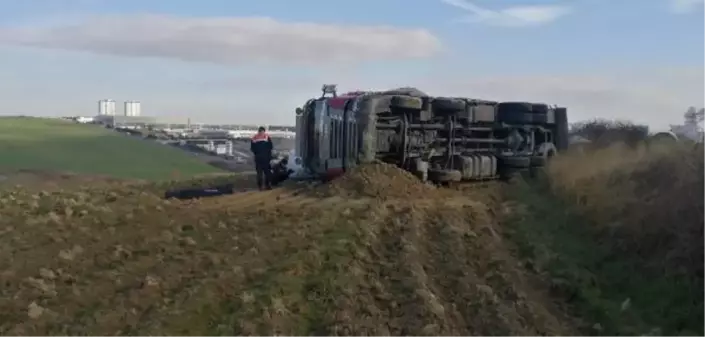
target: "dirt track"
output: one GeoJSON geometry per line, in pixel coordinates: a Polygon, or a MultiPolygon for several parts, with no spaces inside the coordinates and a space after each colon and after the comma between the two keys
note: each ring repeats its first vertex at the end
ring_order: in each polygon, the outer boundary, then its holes
{"type": "Polygon", "coordinates": [[[440,190],[421,184],[400,170],[378,166],[354,173],[330,185],[315,187],[288,186],[267,192],[251,192],[197,201],[162,201],[158,195],[120,187],[55,194],[19,190],[5,193],[0,200],[0,271],[0,334],[192,334],[285,334],[426,335],[473,334],[494,335],[575,334],[569,321],[536,284],[526,277],[500,237],[496,213],[502,208],[493,185],[464,191],[440,190]],[[374,180],[386,182],[382,189],[369,184],[374,180]]]}

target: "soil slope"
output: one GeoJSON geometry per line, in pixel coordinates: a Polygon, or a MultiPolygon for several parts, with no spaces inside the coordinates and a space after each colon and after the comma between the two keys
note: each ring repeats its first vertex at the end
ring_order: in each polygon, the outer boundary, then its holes
{"type": "Polygon", "coordinates": [[[328,185],[316,186],[293,184],[268,192],[249,192],[197,201],[162,200],[153,185],[139,188],[114,185],[44,193],[20,188],[0,193],[0,334],[39,334],[144,335],[187,334],[268,335],[272,334],[437,335],[498,335],[575,334],[571,323],[525,273],[499,237],[495,216],[498,203],[493,185],[462,191],[435,188],[421,183],[405,172],[383,165],[365,166],[328,185]]]}

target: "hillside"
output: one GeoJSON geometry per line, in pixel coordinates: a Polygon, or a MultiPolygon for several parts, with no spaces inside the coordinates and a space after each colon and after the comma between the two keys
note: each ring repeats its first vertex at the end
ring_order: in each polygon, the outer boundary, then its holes
{"type": "Polygon", "coordinates": [[[356,173],[329,186],[299,188],[295,185],[267,192],[250,192],[226,197],[192,202],[166,201],[144,189],[118,187],[36,194],[21,189],[3,193],[0,205],[3,234],[0,254],[14,258],[0,260],[4,287],[0,291],[0,333],[13,334],[286,334],[570,334],[573,330],[541,290],[525,279],[499,237],[492,213],[492,187],[470,198],[460,191],[440,190],[423,185],[397,168],[382,167],[356,173]],[[351,189],[366,181],[389,177],[399,192],[385,193],[351,189]]]}
{"type": "Polygon", "coordinates": [[[220,172],[221,171],[179,150],[153,142],[122,135],[97,126],[76,124],[60,120],[19,117],[0,118],[0,172],[6,173],[18,170],[45,172],[65,172],[96,175],[105,175],[118,178],[126,178],[156,180],[170,179],[176,172],[183,177],[189,177],[200,174],[220,172]]]}
{"type": "MultiPolygon", "coordinates": [[[[98,187],[79,186],[53,191],[20,187],[0,191],[0,280],[0,333],[4,335],[76,334],[185,335],[469,335],[702,334],[702,290],[692,286],[703,273],[685,262],[665,276],[654,273],[653,266],[690,259],[667,260],[625,244],[619,230],[604,231],[595,224],[614,223],[616,218],[591,218],[590,211],[604,195],[626,185],[607,184],[600,172],[629,181],[643,172],[660,172],[661,167],[643,165],[650,162],[674,164],[683,183],[694,177],[703,158],[673,151],[693,160],[685,162],[682,156],[647,152],[634,157],[593,153],[593,157],[613,164],[577,173],[572,165],[592,157],[566,156],[553,166],[546,186],[540,181],[512,184],[494,183],[438,189],[421,183],[407,173],[386,165],[362,166],[327,185],[288,183],[279,189],[192,201],[162,200],[162,191],[169,184],[108,182],[98,187]],[[574,199],[576,191],[592,191],[574,199]]],[[[652,206],[652,215],[687,232],[702,227],[702,218],[667,211],[652,197],[654,189],[664,190],[659,178],[633,187],[650,198],[634,199],[638,194],[623,194],[633,207],[652,206]]],[[[631,242],[644,242],[669,226],[656,227],[640,236],[631,231],[642,220],[610,212],[598,214],[618,217],[631,242]]],[[[698,260],[697,246],[666,244],[657,246],[671,258],[690,254],[698,260]]],[[[696,196],[692,205],[702,204],[701,185],[676,184],[683,195],[696,196]]],[[[248,175],[227,177],[238,186],[253,185],[248,175]]],[[[672,242],[697,243],[676,235],[672,242]]]]}

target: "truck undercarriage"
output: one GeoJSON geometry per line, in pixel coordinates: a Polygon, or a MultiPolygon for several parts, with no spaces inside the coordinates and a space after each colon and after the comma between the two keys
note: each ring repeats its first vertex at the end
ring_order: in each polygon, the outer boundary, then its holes
{"type": "Polygon", "coordinates": [[[548,158],[567,147],[567,117],[565,108],[525,102],[499,102],[453,97],[431,97],[414,88],[402,88],[381,92],[359,92],[337,96],[334,91],[332,96],[309,100],[303,109],[297,109],[297,153],[303,157],[304,167],[316,174],[339,169],[343,171],[358,164],[378,160],[393,164],[412,172],[421,179],[439,183],[455,181],[488,180],[510,175],[533,166],[543,166],[548,158]]]}
{"type": "MultiPolygon", "coordinates": [[[[528,125],[511,125],[503,123],[476,123],[456,114],[450,114],[427,121],[413,121],[407,113],[402,113],[398,116],[388,117],[377,123],[378,137],[377,158],[383,161],[396,164],[418,174],[420,178],[441,181],[479,180],[494,179],[503,174],[508,174],[514,169],[520,169],[532,166],[542,166],[545,162],[545,155],[551,155],[550,151],[539,148],[541,144],[552,144],[553,133],[542,126],[528,125]]],[[[543,145],[551,150],[555,152],[555,146],[543,145]]]]}

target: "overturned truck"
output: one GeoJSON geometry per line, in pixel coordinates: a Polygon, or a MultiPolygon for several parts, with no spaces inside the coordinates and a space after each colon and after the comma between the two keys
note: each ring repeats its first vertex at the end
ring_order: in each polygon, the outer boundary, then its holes
{"type": "Polygon", "coordinates": [[[422,180],[438,183],[494,179],[511,176],[522,170],[545,165],[548,159],[568,147],[568,125],[566,108],[539,103],[517,102],[499,102],[457,97],[432,97],[414,88],[406,88],[377,92],[353,92],[337,95],[335,85],[324,85],[322,96],[307,101],[302,108],[296,108],[297,163],[313,176],[330,179],[357,165],[378,160],[396,165],[413,173],[422,180]]]}

